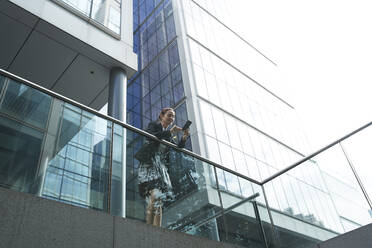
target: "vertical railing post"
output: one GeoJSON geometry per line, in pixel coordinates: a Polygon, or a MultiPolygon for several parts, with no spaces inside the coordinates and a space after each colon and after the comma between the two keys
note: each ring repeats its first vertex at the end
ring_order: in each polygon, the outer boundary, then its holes
{"type": "Polygon", "coordinates": [[[262,223],[258,208],[257,202],[256,201],[252,201],[253,206],[256,218],[257,223],[259,227],[259,232],[262,240],[265,246],[265,248],[269,248],[268,246],[266,237],[264,229],[262,223]]]}
{"type": "Polygon", "coordinates": [[[89,17],[91,19],[93,19],[92,15],[93,3],[94,0],[89,1],[92,2],[90,4],[89,17]]]}
{"type": "Polygon", "coordinates": [[[368,203],[371,210],[372,210],[372,205],[371,201],[359,176],[346,151],[340,141],[339,144],[350,167],[356,179],[358,184],[361,189],[363,194],[366,199],[367,203],[368,203]]]}

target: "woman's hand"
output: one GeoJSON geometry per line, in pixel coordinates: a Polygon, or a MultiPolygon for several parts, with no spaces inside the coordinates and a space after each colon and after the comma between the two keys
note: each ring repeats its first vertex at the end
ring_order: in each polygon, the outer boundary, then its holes
{"type": "Polygon", "coordinates": [[[183,134],[182,139],[184,141],[186,141],[190,134],[190,133],[189,129],[186,129],[183,134]]]}
{"type": "Polygon", "coordinates": [[[174,125],[170,130],[170,131],[172,134],[173,135],[179,132],[180,131],[182,131],[182,128],[181,128],[176,125],[174,125]]]}

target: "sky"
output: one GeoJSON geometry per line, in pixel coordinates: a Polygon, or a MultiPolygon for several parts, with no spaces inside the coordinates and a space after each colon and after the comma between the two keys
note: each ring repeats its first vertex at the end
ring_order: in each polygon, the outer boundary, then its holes
{"type": "Polygon", "coordinates": [[[286,100],[296,109],[302,123],[310,144],[311,151],[315,151],[367,123],[372,121],[372,17],[371,12],[372,2],[365,0],[283,0],[279,1],[271,0],[244,0],[246,8],[242,9],[244,21],[240,28],[245,31],[244,37],[278,65],[282,76],[279,85],[272,85],[273,91],[286,100]]]}

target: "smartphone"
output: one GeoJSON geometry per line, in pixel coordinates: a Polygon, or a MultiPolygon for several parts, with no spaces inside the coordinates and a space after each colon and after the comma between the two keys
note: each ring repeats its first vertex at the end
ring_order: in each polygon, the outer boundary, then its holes
{"type": "Polygon", "coordinates": [[[182,130],[184,131],[189,128],[192,123],[190,120],[187,120],[187,121],[183,127],[182,130]]]}

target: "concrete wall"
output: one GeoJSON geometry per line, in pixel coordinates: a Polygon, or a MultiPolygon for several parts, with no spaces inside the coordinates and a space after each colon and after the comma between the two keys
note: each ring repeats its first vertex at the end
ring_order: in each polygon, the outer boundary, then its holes
{"type": "Polygon", "coordinates": [[[372,224],[368,224],[370,225],[367,225],[347,233],[326,241],[322,243],[318,244],[316,248],[368,248],[372,247],[372,224]]]}
{"type": "Polygon", "coordinates": [[[219,247],[224,248],[241,247],[239,246],[217,242],[161,228],[153,227],[138,221],[116,217],[97,211],[82,208],[65,204],[2,188],[0,188],[0,248],[5,248],[26,247],[30,248],[35,247],[39,248],[44,247],[65,248],[83,247],[96,248],[130,247],[143,248],[147,247],[156,248],[160,247],[195,248],[214,248],[219,247]]]}

